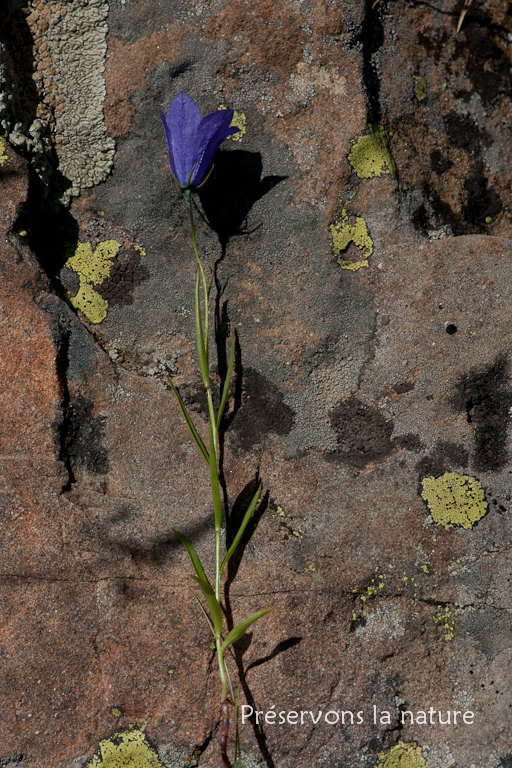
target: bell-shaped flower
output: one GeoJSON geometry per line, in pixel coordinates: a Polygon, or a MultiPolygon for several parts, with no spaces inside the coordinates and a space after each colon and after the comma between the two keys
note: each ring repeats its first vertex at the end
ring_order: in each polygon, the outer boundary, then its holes
{"type": "Polygon", "coordinates": [[[186,93],[180,92],[173,101],[165,116],[160,112],[166,136],[172,173],[181,191],[190,193],[199,188],[206,179],[214,156],[221,143],[228,137],[239,130],[236,126],[231,126],[234,110],[224,109],[208,114],[201,121],[199,107],[186,93]]]}

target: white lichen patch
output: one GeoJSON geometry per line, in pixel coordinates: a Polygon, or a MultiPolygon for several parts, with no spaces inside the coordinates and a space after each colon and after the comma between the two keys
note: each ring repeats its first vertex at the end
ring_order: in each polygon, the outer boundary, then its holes
{"type": "Polygon", "coordinates": [[[34,92],[30,98],[38,100],[35,113],[24,104],[20,87],[12,85],[16,67],[6,42],[0,43],[0,124],[8,140],[25,151],[31,159],[36,171],[46,185],[50,179],[55,186],[53,193],[66,204],[71,196],[104,180],[112,167],[115,145],[113,139],[107,136],[103,110],[106,88],[103,75],[106,50],[108,4],[105,0],[47,0],[31,0],[23,11],[33,44],[31,52],[26,50],[27,40],[11,40],[11,48],[23,48],[25,57],[24,76],[32,79],[34,92]],[[33,71],[28,71],[28,53],[33,61],[33,71]]]}
{"type": "Polygon", "coordinates": [[[290,85],[294,94],[301,100],[314,97],[319,90],[327,91],[332,96],[344,97],[346,94],[347,84],[347,80],[345,76],[339,74],[338,69],[332,66],[323,67],[308,63],[303,61],[297,64],[295,73],[290,76],[290,85]]]}
{"type": "Polygon", "coordinates": [[[355,632],[356,636],[362,639],[373,642],[376,637],[386,637],[390,639],[394,639],[405,635],[405,626],[397,612],[389,609],[386,605],[380,604],[372,612],[365,613],[366,625],[356,627],[355,632]]]}

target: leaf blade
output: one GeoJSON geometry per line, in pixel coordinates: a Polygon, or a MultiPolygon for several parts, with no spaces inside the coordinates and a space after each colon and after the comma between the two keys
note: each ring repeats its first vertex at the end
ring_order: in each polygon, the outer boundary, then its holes
{"type": "Polygon", "coordinates": [[[231,545],[222,562],[220,570],[221,574],[222,574],[224,568],[227,564],[234,553],[252,515],[260,496],[262,488],[262,484],[260,484],[243,519],[238,531],[231,545]]]}
{"type": "Polygon", "coordinates": [[[208,387],[209,379],[209,375],[207,357],[207,350],[205,343],[201,314],[200,287],[200,273],[198,268],[196,280],[195,301],[195,324],[199,364],[204,385],[208,387]]]}
{"type": "Polygon", "coordinates": [[[197,576],[203,580],[208,581],[198,555],[189,539],[184,535],[173,528],[173,532],[185,548],[188,554],[197,576]]]}
{"type": "Polygon", "coordinates": [[[211,586],[206,578],[201,578],[196,575],[191,576],[196,580],[206,601],[207,602],[215,632],[216,637],[221,635],[222,629],[222,611],[219,603],[211,586]]]}
{"type": "Polygon", "coordinates": [[[184,403],[178,390],[172,381],[169,378],[169,382],[176,397],[183,416],[190,432],[195,442],[209,467],[210,461],[209,454],[190,417],[184,403]]]}
{"type": "Polygon", "coordinates": [[[260,618],[273,610],[274,609],[266,609],[250,616],[235,626],[229,633],[222,644],[221,649],[223,651],[231,644],[232,644],[242,637],[251,625],[260,618]]]}
{"type": "Polygon", "coordinates": [[[236,338],[235,333],[233,333],[231,347],[229,362],[225,380],[220,404],[217,419],[217,430],[219,430],[226,403],[228,398],[229,388],[233,372],[235,356],[235,346],[236,338]]]}

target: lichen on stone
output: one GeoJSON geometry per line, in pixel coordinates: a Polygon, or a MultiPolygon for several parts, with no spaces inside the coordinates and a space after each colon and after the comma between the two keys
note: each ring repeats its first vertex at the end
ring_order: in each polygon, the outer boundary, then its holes
{"type": "Polygon", "coordinates": [[[132,727],[127,730],[116,734],[110,738],[100,742],[96,755],[87,762],[86,768],[164,768],[157,754],[147,740],[143,730],[132,727]]]}
{"type": "Polygon", "coordinates": [[[9,161],[6,151],[4,142],[0,138],[0,168],[6,165],[9,161]]]}
{"type": "MultiPolygon", "coordinates": [[[[243,112],[239,112],[235,109],[233,113],[233,118],[231,122],[231,126],[239,128],[238,132],[235,133],[228,137],[231,140],[237,142],[241,140],[246,133],[246,116],[243,112]]],[[[218,109],[220,110],[228,108],[224,105],[220,105],[218,109]]]]}
{"type": "Polygon", "coordinates": [[[425,760],[422,756],[421,751],[421,747],[414,742],[405,743],[400,740],[396,745],[386,752],[381,752],[378,756],[380,761],[375,768],[426,768],[425,760]]]}
{"type": "Polygon", "coordinates": [[[455,621],[448,606],[442,609],[442,606],[438,605],[438,610],[433,617],[434,623],[444,630],[445,634],[444,638],[447,642],[453,640],[455,632],[455,621]]]}
{"type": "Polygon", "coordinates": [[[365,220],[361,217],[356,217],[354,225],[349,223],[349,215],[345,209],[343,209],[341,216],[330,228],[332,239],[332,247],[335,254],[342,269],[346,269],[354,271],[368,266],[368,258],[373,251],[373,242],[368,232],[365,220]],[[342,254],[346,249],[352,243],[361,251],[364,258],[360,260],[351,262],[344,259],[342,254]]]}
{"type": "Polygon", "coordinates": [[[364,135],[353,141],[351,151],[348,156],[348,160],[354,169],[355,173],[361,178],[371,178],[385,174],[394,174],[396,171],[396,166],[391,155],[388,145],[384,128],[376,124],[369,124],[370,134],[364,135]]]}
{"type": "Polygon", "coordinates": [[[110,276],[113,260],[121,247],[120,243],[114,240],[100,242],[94,252],[90,244],[82,242],[68,243],[66,247],[66,266],[75,272],[79,278],[79,288],[77,294],[69,299],[71,304],[80,311],[93,323],[100,323],[107,315],[108,302],[95,290],[94,286],[100,285],[110,276]]]}
{"type": "Polygon", "coordinates": [[[422,491],[421,496],[425,500],[435,522],[449,530],[454,526],[458,526],[469,529],[486,514],[488,508],[483,487],[478,480],[472,477],[452,472],[447,472],[439,477],[425,477],[422,481],[422,491]]]}
{"type": "Polygon", "coordinates": [[[10,143],[18,147],[27,156],[43,183],[43,189],[55,204],[69,202],[71,196],[104,180],[111,169],[115,148],[114,140],[107,136],[103,110],[106,88],[103,75],[106,50],[108,3],[104,0],[46,0],[29,0],[22,14],[17,8],[8,15],[6,36],[0,40],[0,125],[10,143]],[[14,63],[15,50],[18,57],[14,63]]]}
{"type": "Polygon", "coordinates": [[[414,92],[415,96],[418,101],[422,101],[426,98],[427,86],[425,79],[421,76],[415,75],[412,77],[416,84],[415,85],[414,92]]]}

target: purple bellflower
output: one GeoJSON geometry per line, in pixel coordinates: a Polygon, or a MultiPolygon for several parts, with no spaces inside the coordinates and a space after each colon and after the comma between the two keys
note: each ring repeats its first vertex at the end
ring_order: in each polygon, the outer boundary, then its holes
{"type": "Polygon", "coordinates": [[[206,181],[213,158],[218,148],[225,139],[240,129],[231,125],[233,110],[225,109],[210,113],[201,120],[198,106],[186,93],[180,92],[173,101],[165,117],[159,109],[166,136],[172,173],[176,183],[187,199],[190,199],[191,193],[197,189],[206,181]]]}

